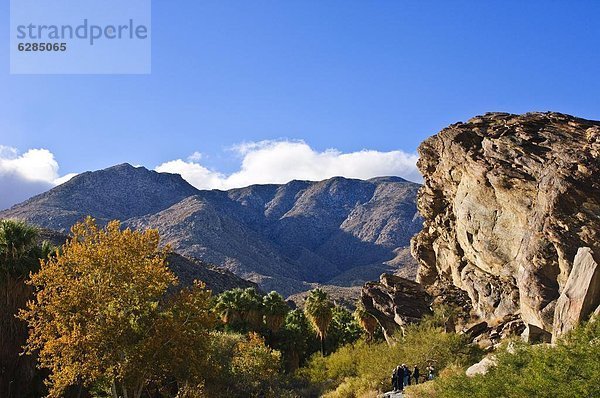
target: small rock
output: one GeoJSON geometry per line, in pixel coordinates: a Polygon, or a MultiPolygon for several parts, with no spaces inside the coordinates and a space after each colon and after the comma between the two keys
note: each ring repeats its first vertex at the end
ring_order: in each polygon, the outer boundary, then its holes
{"type": "Polygon", "coordinates": [[[468,335],[471,339],[473,339],[481,335],[489,330],[488,326],[488,322],[482,321],[470,327],[464,331],[464,334],[468,335]]]}
{"type": "Polygon", "coordinates": [[[379,395],[378,394],[378,398],[403,398],[404,396],[402,392],[396,391],[390,391],[383,394],[379,395]]]}

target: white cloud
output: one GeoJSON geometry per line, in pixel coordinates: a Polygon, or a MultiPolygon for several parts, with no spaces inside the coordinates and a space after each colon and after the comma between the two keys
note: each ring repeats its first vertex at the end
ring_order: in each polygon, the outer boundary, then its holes
{"type": "MultiPolygon", "coordinates": [[[[198,189],[228,189],[256,184],[275,183],[286,183],[293,179],[308,180],[320,180],[336,176],[365,179],[380,176],[399,176],[414,181],[421,181],[421,177],[416,168],[417,155],[397,150],[386,152],[368,150],[346,153],[333,149],[318,152],[303,141],[266,141],[243,143],[232,148],[233,154],[239,157],[241,162],[239,169],[229,174],[210,169],[200,163],[204,156],[196,151],[185,160],[179,159],[166,162],[156,167],[155,171],[179,174],[198,189]]],[[[46,149],[31,149],[21,154],[14,148],[0,145],[0,210],[4,209],[65,182],[77,174],[72,173],[61,176],[59,172],[59,166],[52,152],[46,149]]]]}
{"type": "Polygon", "coordinates": [[[75,174],[70,174],[61,177],[58,173],[59,166],[52,153],[46,149],[31,149],[21,155],[15,148],[0,145],[0,210],[29,198],[30,197],[45,191],[72,178],[75,174]]]}
{"type": "Polygon", "coordinates": [[[202,159],[202,155],[200,152],[196,151],[186,159],[190,162],[198,162],[202,159]]]}
{"type": "Polygon", "coordinates": [[[58,177],[58,164],[54,158],[53,154],[49,151],[45,149],[32,149],[19,156],[17,149],[13,148],[2,146],[0,150],[0,172],[4,174],[18,174],[30,181],[43,181],[50,182],[58,177]]]}
{"type": "Polygon", "coordinates": [[[191,184],[200,189],[215,188],[224,188],[224,182],[226,178],[223,174],[215,171],[212,171],[201,165],[192,161],[186,161],[179,159],[164,163],[156,167],[155,170],[159,172],[163,172],[179,174],[191,184]]]}
{"type": "Polygon", "coordinates": [[[255,184],[276,183],[285,183],[293,179],[308,180],[320,180],[337,176],[365,179],[380,176],[399,176],[414,181],[421,181],[421,176],[416,167],[417,155],[397,150],[386,152],[367,150],[348,153],[343,153],[335,149],[331,149],[320,152],[315,150],[303,141],[279,141],[246,142],[232,148],[241,158],[240,170],[228,175],[207,168],[194,159],[197,152],[185,161],[180,159],[167,162],[156,167],[156,171],[180,174],[186,180],[199,189],[227,189],[255,184]]]}
{"type": "Polygon", "coordinates": [[[60,185],[68,181],[77,175],[79,173],[69,173],[61,177],[59,177],[53,180],[53,184],[56,185],[60,185]]]}

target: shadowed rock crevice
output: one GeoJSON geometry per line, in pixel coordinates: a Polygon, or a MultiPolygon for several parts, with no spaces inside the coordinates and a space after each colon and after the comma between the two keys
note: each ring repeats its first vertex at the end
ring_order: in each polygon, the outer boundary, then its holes
{"type": "Polygon", "coordinates": [[[361,292],[361,300],[367,312],[374,316],[383,329],[386,340],[390,343],[394,342],[393,337],[394,333],[408,324],[420,321],[423,316],[431,313],[431,305],[433,301],[433,297],[425,291],[419,283],[393,275],[387,274],[382,274],[379,282],[369,282],[364,285],[361,292]]]}

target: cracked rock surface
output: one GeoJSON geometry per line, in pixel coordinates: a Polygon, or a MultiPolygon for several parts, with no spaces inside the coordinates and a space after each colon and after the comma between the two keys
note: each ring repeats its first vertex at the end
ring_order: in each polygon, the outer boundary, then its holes
{"type": "MultiPolygon", "coordinates": [[[[527,323],[552,333],[555,324],[564,329],[564,322],[554,320],[556,304],[567,285],[578,250],[584,247],[590,258],[600,258],[600,123],[557,113],[531,113],[520,115],[501,113],[489,113],[450,126],[423,142],[419,148],[420,159],[418,164],[425,182],[419,193],[418,208],[425,221],[423,230],[412,239],[412,252],[419,263],[418,281],[428,288],[443,286],[456,287],[468,293],[474,313],[483,320],[498,319],[517,314],[527,323]]],[[[569,324],[581,319],[600,304],[598,290],[585,286],[586,292],[579,305],[561,304],[561,319],[568,319],[569,324]],[[570,308],[578,313],[568,313],[570,308]]],[[[597,280],[591,277],[576,279],[580,283],[597,280]]]]}
{"type": "Polygon", "coordinates": [[[361,293],[361,300],[367,312],[377,319],[382,328],[385,337],[388,343],[394,343],[393,334],[399,329],[410,323],[418,322],[425,315],[431,314],[430,307],[434,298],[425,291],[419,283],[395,275],[387,274],[382,274],[379,282],[367,282],[363,287],[361,293]]]}

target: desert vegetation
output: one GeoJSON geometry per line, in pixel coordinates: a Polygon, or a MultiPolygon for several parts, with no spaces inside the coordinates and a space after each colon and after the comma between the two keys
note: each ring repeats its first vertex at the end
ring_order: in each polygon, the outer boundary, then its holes
{"type": "Polygon", "coordinates": [[[437,398],[456,398],[468,396],[475,398],[510,397],[518,398],[533,397],[547,398],[588,397],[600,397],[600,362],[600,322],[594,320],[580,326],[558,341],[557,345],[531,345],[518,341],[508,341],[495,353],[497,366],[490,369],[488,373],[471,377],[466,376],[463,368],[455,365],[449,367],[433,382],[409,389],[407,396],[414,398],[432,397],[437,398]]]}
{"type": "Polygon", "coordinates": [[[553,346],[531,346],[516,340],[507,342],[495,352],[497,366],[484,375],[465,377],[465,369],[485,354],[464,335],[445,331],[452,309],[440,307],[417,324],[407,326],[394,337],[395,345],[387,344],[376,321],[359,302],[354,313],[335,304],[322,289],[309,292],[303,309],[293,309],[276,291],[265,294],[252,288],[236,288],[214,296],[200,280],[182,289],[166,260],[170,248],[161,246],[156,230],[138,231],[123,228],[116,220],[100,228],[91,217],[73,227],[69,240],[59,249],[39,241],[37,229],[16,221],[0,222],[2,310],[2,396],[25,397],[175,397],[372,397],[390,389],[391,372],[400,362],[423,369],[433,363],[438,378],[406,389],[406,398],[437,397],[589,397],[598,396],[600,343],[600,323],[592,321],[570,333],[553,346]]]}
{"type": "Polygon", "coordinates": [[[40,394],[43,388],[40,377],[35,371],[35,362],[32,358],[20,356],[21,348],[25,343],[27,336],[27,328],[24,322],[19,321],[15,316],[20,308],[23,308],[32,295],[32,289],[26,282],[29,273],[38,269],[40,258],[46,258],[52,254],[54,249],[48,242],[40,241],[38,230],[22,222],[11,220],[0,220],[0,396],[10,396],[20,391],[26,394],[40,394]]]}
{"type": "Polygon", "coordinates": [[[434,364],[437,369],[449,366],[466,366],[477,361],[481,356],[480,350],[469,344],[465,336],[444,332],[444,317],[439,314],[443,311],[437,311],[436,315],[427,317],[419,325],[411,325],[406,328],[404,334],[396,336],[396,343],[391,346],[382,340],[370,341],[366,338],[351,344],[345,345],[327,357],[313,356],[306,366],[298,374],[307,379],[311,385],[318,386],[322,395],[332,398],[374,396],[379,392],[390,391],[390,382],[393,369],[400,364],[418,365],[421,370],[429,364],[434,364]]]}
{"type": "Polygon", "coordinates": [[[103,228],[90,218],[73,226],[67,243],[56,249],[37,243],[38,230],[23,223],[3,220],[0,230],[3,300],[2,328],[3,360],[2,377],[4,392],[7,396],[33,397],[47,395],[51,397],[74,396],[123,397],[280,396],[291,392],[290,384],[297,381],[290,375],[316,353],[334,352],[339,346],[356,341],[362,334],[359,324],[348,310],[335,306],[322,291],[314,291],[307,302],[317,304],[316,309],[308,305],[306,310],[291,309],[279,293],[261,294],[253,288],[231,290],[214,297],[201,281],[182,289],[166,261],[170,248],[161,246],[156,230],[136,231],[121,228],[119,221],[110,222],[103,228]],[[46,384],[36,390],[29,388],[30,380],[21,376],[30,373],[46,384]],[[31,361],[29,368],[18,362],[22,358],[31,361]],[[326,308],[326,320],[320,308],[326,308]]]}

